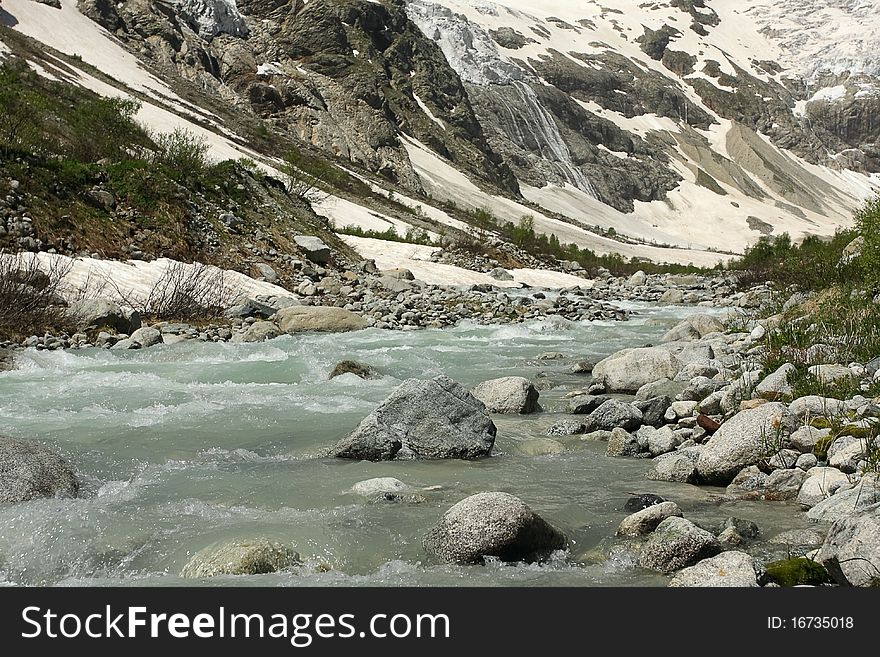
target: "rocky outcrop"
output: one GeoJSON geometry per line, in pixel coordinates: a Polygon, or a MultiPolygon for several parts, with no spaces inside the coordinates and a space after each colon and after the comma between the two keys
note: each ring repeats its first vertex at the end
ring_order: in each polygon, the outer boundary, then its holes
{"type": "Polygon", "coordinates": [[[442,375],[430,380],[411,379],[404,382],[375,410],[360,423],[352,432],[329,451],[330,456],[363,460],[474,458],[490,455],[497,429],[487,413],[484,405],[453,380],[442,375]]]}
{"type": "Polygon", "coordinates": [[[437,525],[429,531],[423,542],[426,551],[442,561],[452,563],[480,563],[490,556],[505,561],[535,561],[545,558],[554,551],[564,549],[567,543],[564,535],[538,515],[520,499],[509,494],[500,492],[475,494],[457,503],[444,514],[437,525]]]}
{"type": "Polygon", "coordinates": [[[0,436],[0,504],[13,504],[45,497],[75,497],[79,489],[79,482],[73,470],[60,454],[45,446],[35,442],[0,436]]]}

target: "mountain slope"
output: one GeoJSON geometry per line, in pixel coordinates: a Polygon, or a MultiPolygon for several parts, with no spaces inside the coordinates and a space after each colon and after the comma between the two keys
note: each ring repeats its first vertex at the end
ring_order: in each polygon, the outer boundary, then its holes
{"type": "MultiPolygon", "coordinates": [[[[498,220],[515,222],[530,214],[536,230],[596,251],[664,261],[710,264],[744,248],[763,234],[830,235],[879,184],[877,60],[843,39],[858,34],[865,44],[877,43],[876,29],[858,30],[878,2],[683,0],[647,3],[522,0],[508,6],[475,0],[308,0],[178,1],[129,0],[116,4],[102,0],[61,0],[61,10],[27,0],[2,0],[3,22],[61,51],[77,53],[119,85],[84,74],[79,81],[104,94],[128,88],[146,100],[140,119],[155,127],[190,126],[211,141],[217,157],[252,156],[273,168],[273,138],[256,139],[249,115],[278,134],[306,142],[369,181],[380,198],[392,191],[427,218],[401,220],[443,232],[473,208],[489,207],[498,220]],[[838,19],[837,31],[823,37],[820,20],[838,19]]],[[[330,203],[325,213],[336,226],[377,220],[340,203],[330,203]]]]}

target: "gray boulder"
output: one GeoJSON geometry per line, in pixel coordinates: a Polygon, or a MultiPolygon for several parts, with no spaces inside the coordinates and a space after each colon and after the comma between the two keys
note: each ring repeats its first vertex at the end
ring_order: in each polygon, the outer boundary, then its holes
{"type": "Polygon", "coordinates": [[[495,440],[496,428],[482,403],[452,379],[444,376],[439,376],[429,380],[410,379],[404,382],[348,435],[329,451],[330,456],[363,460],[476,458],[489,455],[495,440]]]}
{"type": "Polygon", "coordinates": [[[140,315],[136,312],[123,309],[117,303],[104,299],[87,299],[74,302],[70,305],[69,313],[77,322],[77,327],[82,330],[91,330],[105,328],[109,328],[119,333],[130,334],[141,327],[140,315]]]}
{"type": "Polygon", "coordinates": [[[277,338],[285,334],[275,322],[263,321],[257,321],[250,325],[244,333],[238,333],[233,336],[232,341],[238,343],[258,343],[277,338]]]}
{"type": "Polygon", "coordinates": [[[45,446],[35,442],[0,436],[0,504],[13,504],[43,497],[76,497],[79,485],[75,473],[59,453],[45,446]]]}
{"type": "Polygon", "coordinates": [[[131,342],[137,345],[141,348],[146,348],[163,343],[162,335],[160,331],[151,327],[141,327],[132,333],[130,337],[131,342]]]}
{"type": "Polygon", "coordinates": [[[0,348],[0,372],[7,371],[14,369],[14,351],[11,349],[0,348]]]}
{"type": "Polygon", "coordinates": [[[317,264],[329,264],[331,252],[330,247],[323,242],[320,238],[312,236],[304,236],[300,235],[294,237],[294,241],[297,245],[304,253],[308,259],[317,264]]]}
{"type": "Polygon", "coordinates": [[[754,559],[746,553],[739,551],[727,551],[715,556],[701,561],[676,573],[670,582],[668,586],[673,587],[758,587],[757,571],[754,559]]]}
{"type": "Polygon", "coordinates": [[[677,398],[687,387],[687,382],[683,381],[673,381],[667,378],[663,378],[646,384],[639,388],[635,395],[635,401],[644,401],[659,397],[669,397],[673,399],[677,398]]]}
{"type": "Polygon", "coordinates": [[[490,413],[507,414],[529,414],[542,410],[538,404],[539,392],[531,381],[523,377],[511,376],[485,381],[476,386],[472,391],[473,396],[482,402],[490,413]]]}
{"type": "Polygon", "coordinates": [[[345,374],[353,374],[358,377],[365,380],[375,378],[379,373],[370,365],[351,360],[343,360],[336,364],[329,375],[329,380],[345,374]]]}
{"type": "Polygon", "coordinates": [[[790,411],[803,420],[815,417],[837,417],[845,414],[847,410],[846,402],[832,398],[811,395],[796,399],[789,405],[790,411]]]}
{"type": "Polygon", "coordinates": [[[682,517],[682,512],[675,502],[662,502],[636,512],[623,519],[619,525],[616,533],[618,536],[635,537],[646,535],[654,531],[662,521],[670,517],[682,517]]]}
{"type": "Polygon", "coordinates": [[[786,363],[771,374],[763,379],[758,385],[755,390],[758,396],[769,401],[779,401],[792,398],[793,388],[788,382],[788,378],[790,374],[796,372],[796,367],[790,363],[786,363]]]}
{"type": "Polygon", "coordinates": [[[470,496],[451,507],[441,518],[437,525],[430,530],[422,544],[428,553],[447,563],[481,563],[488,557],[494,557],[504,561],[536,561],[545,558],[555,550],[565,549],[567,543],[564,535],[548,523],[517,497],[503,492],[487,492],[470,496]]]}
{"type": "Polygon", "coordinates": [[[672,381],[683,367],[682,362],[667,349],[650,347],[622,350],[597,363],[592,373],[596,380],[604,381],[607,391],[612,392],[635,393],[644,385],[665,378],[672,381]]]}
{"type": "Polygon", "coordinates": [[[640,401],[634,401],[633,406],[637,408],[642,414],[642,420],[644,425],[655,427],[659,427],[666,423],[665,415],[673,403],[673,399],[668,396],[662,396],[640,401]]]}
{"type": "Polygon", "coordinates": [[[816,557],[817,561],[821,562],[834,580],[842,586],[874,586],[880,583],[880,508],[856,517],[845,518],[837,521],[833,524],[816,557]]]}
{"type": "Polygon", "coordinates": [[[265,539],[233,541],[207,547],[194,555],[181,571],[181,577],[188,579],[198,579],[224,575],[252,575],[272,573],[299,564],[299,555],[283,544],[265,539]]]}
{"type": "Polygon", "coordinates": [[[742,411],[723,424],[720,428],[706,443],[697,461],[697,470],[702,481],[710,484],[727,485],[742,468],[756,463],[766,456],[776,443],[780,443],[800,426],[800,422],[782,403],[771,402],[753,409],[742,411]]]}
{"type": "Polygon", "coordinates": [[[575,415],[584,414],[590,414],[609,399],[609,397],[585,394],[576,396],[571,398],[568,403],[568,413],[575,415]]]}
{"type": "Polygon", "coordinates": [[[583,423],[576,420],[568,419],[564,419],[556,422],[548,428],[547,433],[548,436],[569,436],[578,435],[586,433],[586,428],[583,423]]]}
{"type": "Polygon", "coordinates": [[[848,476],[835,468],[829,467],[814,467],[809,470],[796,499],[801,504],[812,507],[830,497],[841,485],[849,483],[848,476]]]}
{"type": "Polygon", "coordinates": [[[724,325],[715,317],[711,315],[701,314],[693,315],[683,320],[664,335],[661,341],[666,342],[697,340],[709,334],[724,331],[724,325]]]}
{"type": "Polygon", "coordinates": [[[651,467],[646,474],[646,478],[650,480],[694,484],[698,482],[698,477],[696,469],[696,463],[698,452],[681,451],[664,454],[652,460],[651,467]]]}
{"type": "Polygon", "coordinates": [[[662,521],[643,547],[638,561],[642,567],[662,572],[669,573],[694,564],[705,558],[712,557],[720,552],[721,547],[715,536],[683,518],[671,517],[662,521]]]}
{"type": "Polygon", "coordinates": [[[831,429],[818,429],[805,425],[791,434],[785,444],[790,447],[797,450],[802,453],[809,453],[813,451],[820,439],[827,438],[831,433],[831,429]]]}
{"type": "Polygon", "coordinates": [[[275,318],[277,324],[282,331],[291,334],[303,332],[344,332],[361,330],[367,327],[362,317],[352,312],[342,308],[318,306],[292,306],[278,311],[275,318]]]}
{"type": "Polygon", "coordinates": [[[629,457],[636,456],[642,451],[638,440],[634,435],[619,427],[612,430],[609,438],[606,450],[606,456],[613,457],[629,457]]]}
{"type": "Polygon", "coordinates": [[[880,483],[876,476],[864,476],[860,482],[851,488],[845,488],[846,484],[841,484],[839,488],[834,494],[813,506],[806,514],[809,519],[820,522],[832,522],[845,518],[851,517],[880,508],[880,483]]]}
{"type": "Polygon", "coordinates": [[[609,399],[603,403],[584,420],[588,432],[604,430],[610,431],[616,428],[621,428],[627,431],[635,430],[642,425],[642,413],[636,407],[629,403],[613,399],[609,399]]]}

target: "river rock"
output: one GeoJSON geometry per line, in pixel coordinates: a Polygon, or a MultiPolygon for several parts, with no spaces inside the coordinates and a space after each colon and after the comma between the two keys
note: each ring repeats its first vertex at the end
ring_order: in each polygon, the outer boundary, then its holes
{"type": "Polygon", "coordinates": [[[642,413],[642,421],[644,425],[655,427],[659,427],[665,424],[665,417],[666,413],[672,405],[673,399],[667,396],[662,396],[640,401],[634,401],[632,405],[642,413]]]}
{"type": "Polygon", "coordinates": [[[162,335],[160,331],[151,327],[141,327],[132,333],[130,337],[131,342],[137,345],[141,348],[148,348],[163,343],[162,335]]]}
{"type": "Polygon", "coordinates": [[[567,410],[569,414],[577,415],[584,414],[589,414],[596,410],[596,409],[611,398],[599,395],[588,395],[584,394],[573,397],[568,401],[568,406],[567,410]]]}
{"type": "Polygon", "coordinates": [[[675,574],[668,586],[673,587],[758,587],[757,571],[754,559],[745,552],[730,550],[710,558],[702,560],[693,566],[687,567],[675,574]]]}
{"type": "Polygon", "coordinates": [[[632,287],[637,287],[644,286],[647,281],[647,276],[645,272],[640,270],[630,276],[626,284],[632,287]]]}
{"type": "Polygon", "coordinates": [[[616,532],[617,536],[638,537],[653,532],[662,521],[670,517],[682,517],[682,512],[675,502],[663,502],[658,504],[647,507],[628,516],[621,521],[616,532]]]}
{"type": "Polygon", "coordinates": [[[442,517],[437,525],[429,531],[423,542],[425,551],[446,563],[482,563],[486,557],[494,557],[504,561],[536,561],[546,558],[551,552],[566,548],[566,537],[548,523],[517,497],[503,492],[487,492],[470,496],[451,507],[442,517]]]}
{"type": "Polygon", "coordinates": [[[7,371],[14,369],[14,351],[11,349],[0,348],[0,372],[7,371]]]}
{"type": "Polygon", "coordinates": [[[50,497],[76,497],[79,486],[78,481],[72,469],[59,453],[41,444],[35,442],[0,436],[0,504],[13,504],[39,498],[50,497]]]}
{"type": "Polygon", "coordinates": [[[613,429],[610,436],[606,450],[606,456],[613,457],[630,457],[638,455],[641,451],[637,438],[622,428],[618,427],[613,429]]]}
{"type": "Polygon", "coordinates": [[[570,419],[564,419],[556,422],[548,428],[546,432],[548,436],[569,436],[578,435],[586,433],[586,427],[583,422],[570,419]]]}
{"type": "Polygon", "coordinates": [[[297,245],[304,253],[309,260],[317,264],[325,264],[329,263],[331,254],[330,247],[317,237],[299,235],[294,237],[294,241],[297,245]]]}
{"type": "Polygon", "coordinates": [[[701,314],[689,316],[667,332],[662,338],[662,342],[669,342],[693,340],[697,340],[709,334],[724,331],[724,326],[717,318],[711,315],[701,314]]]}
{"type": "Polygon", "coordinates": [[[855,377],[849,367],[837,364],[822,364],[812,366],[808,368],[809,374],[816,378],[820,383],[829,384],[833,384],[853,381],[855,377]]]}
{"type": "Polygon", "coordinates": [[[683,303],[684,299],[684,295],[682,291],[676,288],[670,288],[663,293],[659,299],[659,304],[678,305],[683,303]]]}
{"type": "Polygon", "coordinates": [[[802,455],[798,451],[790,449],[781,449],[768,460],[767,464],[770,469],[788,469],[796,467],[797,459],[802,455]]]}
{"type": "Polygon", "coordinates": [[[609,399],[603,403],[584,420],[588,432],[601,430],[611,431],[618,427],[630,432],[642,426],[642,413],[635,407],[629,403],[613,399],[609,399]]]}
{"type": "Polygon", "coordinates": [[[652,460],[651,467],[646,474],[646,478],[650,480],[683,483],[694,484],[698,482],[698,477],[696,469],[696,462],[699,452],[686,452],[672,452],[661,455],[652,460]]]}
{"type": "Polygon", "coordinates": [[[832,522],[844,518],[856,516],[864,512],[873,511],[880,506],[880,483],[876,476],[865,475],[859,483],[850,488],[845,488],[846,484],[841,484],[838,490],[828,498],[819,502],[807,512],[807,517],[812,520],[820,522],[832,522]]]}
{"type": "Polygon", "coordinates": [[[593,371],[594,378],[603,382],[609,392],[635,393],[644,385],[664,378],[673,380],[683,367],[682,362],[668,350],[663,348],[650,347],[622,350],[597,363],[593,371]]]}
{"type": "Polygon", "coordinates": [[[241,343],[258,343],[274,339],[285,334],[275,322],[263,321],[257,321],[250,325],[244,333],[235,334],[232,339],[232,342],[241,343]]]}
{"type": "Polygon", "coordinates": [[[538,402],[539,394],[533,383],[527,378],[515,376],[511,376],[491,380],[480,383],[472,391],[473,396],[482,402],[490,413],[507,414],[530,414],[541,410],[538,402]]]}
{"type": "Polygon", "coordinates": [[[276,316],[276,323],[282,331],[291,334],[302,332],[339,332],[356,331],[366,328],[366,324],[362,317],[350,311],[341,308],[320,306],[293,306],[279,310],[276,316]]]}
{"type": "Polygon", "coordinates": [[[670,426],[665,426],[658,429],[651,427],[643,427],[637,432],[636,436],[639,440],[640,446],[643,451],[649,452],[652,457],[656,457],[672,451],[677,447],[680,441],[670,426]]]}
{"type": "Polygon", "coordinates": [[[495,440],[496,428],[482,403],[452,379],[444,376],[439,376],[429,380],[410,379],[401,384],[382,404],[362,421],[353,431],[330,450],[329,455],[342,458],[380,460],[417,458],[430,459],[457,458],[475,458],[489,455],[495,440]]]}
{"type": "Polygon", "coordinates": [[[790,435],[785,443],[786,445],[803,453],[808,453],[813,452],[818,442],[823,439],[831,435],[831,429],[818,429],[805,425],[794,432],[790,435]]]}
{"type": "Polygon", "coordinates": [[[777,437],[781,439],[799,428],[800,422],[782,403],[770,402],[758,408],[740,412],[726,422],[721,427],[706,443],[697,461],[697,470],[702,480],[707,483],[721,485],[728,484],[742,468],[756,463],[766,455],[769,447],[776,443],[777,437]]]}
{"type": "Polygon", "coordinates": [[[789,406],[790,410],[801,419],[805,420],[816,417],[835,417],[840,416],[846,413],[846,402],[832,398],[811,395],[795,399],[789,406]]]}
{"type": "Polygon", "coordinates": [[[669,573],[694,564],[705,558],[713,556],[719,552],[721,548],[715,536],[683,518],[671,517],[662,521],[643,547],[638,561],[642,567],[669,573]]]}
{"type": "Polygon", "coordinates": [[[804,453],[799,455],[795,463],[795,466],[805,471],[808,471],[817,466],[818,460],[814,454],[810,453],[804,453]]]}
{"type": "Polygon", "coordinates": [[[406,484],[398,479],[391,477],[377,477],[355,483],[352,487],[352,492],[360,495],[369,496],[373,496],[381,493],[392,492],[400,492],[407,489],[406,484]]]}
{"type": "Polygon", "coordinates": [[[634,494],[628,499],[624,506],[625,511],[632,513],[666,501],[665,499],[658,495],[650,493],[644,493],[640,494],[634,494]]]}
{"type": "Polygon", "coordinates": [[[108,328],[118,333],[130,334],[141,327],[140,315],[136,312],[123,309],[119,304],[105,299],[98,298],[96,299],[88,299],[72,302],[69,308],[69,315],[76,319],[78,328],[82,330],[108,328]]]}
{"type": "Polygon", "coordinates": [[[181,571],[181,577],[188,579],[197,579],[225,575],[252,575],[272,573],[299,564],[299,555],[283,544],[265,539],[232,541],[208,547],[196,553],[181,571]]]}
{"type": "Polygon", "coordinates": [[[771,401],[779,401],[792,398],[793,388],[788,382],[788,376],[796,371],[796,367],[790,363],[786,363],[761,381],[756,388],[755,392],[762,398],[771,401]]]}
{"type": "Polygon", "coordinates": [[[842,586],[872,586],[880,583],[880,508],[856,517],[845,518],[834,522],[815,559],[822,563],[833,579],[842,586]]]}
{"type": "Polygon", "coordinates": [[[646,384],[639,388],[635,395],[635,401],[643,401],[659,397],[671,397],[673,400],[681,394],[687,387],[687,382],[681,381],[673,381],[667,378],[663,378],[646,384]]]}
{"type": "Polygon", "coordinates": [[[811,507],[831,496],[832,492],[849,481],[847,476],[835,468],[829,467],[814,467],[808,471],[806,477],[796,498],[799,503],[811,507]]]}
{"type": "Polygon", "coordinates": [[[362,379],[373,379],[377,374],[376,370],[370,365],[351,360],[345,360],[337,363],[329,374],[329,378],[332,379],[345,374],[352,374],[362,379]]]}

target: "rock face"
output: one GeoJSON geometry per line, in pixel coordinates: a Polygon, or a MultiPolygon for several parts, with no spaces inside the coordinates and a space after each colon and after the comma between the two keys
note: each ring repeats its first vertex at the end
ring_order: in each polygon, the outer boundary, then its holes
{"type": "Polygon", "coordinates": [[[221,34],[226,34],[239,37],[247,36],[249,31],[244,18],[239,12],[234,0],[180,0],[178,5],[180,13],[194,30],[204,39],[209,40],[221,34]]]}
{"type": "Polygon", "coordinates": [[[98,329],[106,327],[129,335],[141,327],[141,321],[138,313],[124,310],[116,303],[103,299],[89,299],[73,303],[70,307],[70,315],[78,320],[79,329],[93,328],[98,329]]]}
{"type": "Polygon", "coordinates": [[[504,561],[535,561],[547,557],[551,552],[565,548],[566,544],[565,536],[539,516],[520,499],[509,494],[500,492],[478,493],[462,500],[447,511],[436,526],[428,533],[423,542],[424,547],[428,553],[447,563],[482,563],[486,557],[495,557],[504,561]]]}
{"type": "Polygon", "coordinates": [[[341,308],[318,306],[292,306],[278,311],[276,318],[276,323],[282,331],[291,334],[303,332],[344,332],[361,330],[366,328],[366,324],[360,316],[350,311],[341,308]]]}
{"type": "Polygon", "coordinates": [[[495,440],[496,428],[486,411],[485,406],[457,383],[444,375],[430,380],[411,379],[404,382],[375,410],[360,423],[353,431],[330,450],[329,456],[365,460],[475,458],[489,455],[495,440]]]}
{"type": "Polygon", "coordinates": [[[596,379],[605,383],[606,389],[610,392],[635,393],[643,386],[663,378],[674,379],[682,368],[682,363],[669,350],[658,348],[638,348],[622,350],[597,363],[592,373],[596,379]]]}
{"type": "Polygon", "coordinates": [[[263,539],[253,540],[235,541],[207,547],[194,555],[181,571],[181,577],[189,579],[207,578],[222,575],[252,575],[272,573],[297,564],[300,556],[294,551],[280,543],[263,539]]]}
{"type": "Polygon", "coordinates": [[[73,471],[64,459],[56,452],[38,443],[0,436],[0,504],[13,504],[38,498],[59,496],[76,497],[79,488],[78,481],[73,471]]]}
{"type": "Polygon", "coordinates": [[[715,556],[701,561],[695,565],[684,569],[677,573],[669,583],[669,587],[758,587],[755,560],[748,554],[738,551],[727,551],[715,556]]]}
{"type": "Polygon", "coordinates": [[[529,414],[541,410],[538,402],[539,394],[533,383],[529,380],[523,377],[512,376],[486,381],[478,385],[473,389],[472,394],[485,405],[489,413],[508,414],[529,414]]]}
{"type": "Polygon", "coordinates": [[[880,582],[880,508],[856,517],[839,520],[833,524],[825,540],[816,557],[823,565],[837,583],[844,586],[870,586],[880,582]]]}
{"type": "Polygon", "coordinates": [[[712,557],[722,549],[716,538],[710,533],[701,529],[685,518],[671,517],[662,521],[644,546],[639,561],[643,567],[668,573],[692,565],[705,558],[712,557]]]}
{"type": "Polygon", "coordinates": [[[784,404],[771,402],[754,409],[742,411],[723,424],[705,445],[697,461],[697,471],[702,481],[717,485],[727,485],[742,468],[756,463],[764,457],[769,456],[775,443],[799,428],[800,423],[784,404]]]}
{"type": "Polygon", "coordinates": [[[616,533],[618,536],[637,537],[648,534],[655,530],[662,521],[670,517],[682,517],[682,512],[675,502],[662,502],[636,512],[623,519],[619,525],[616,533]]]}

